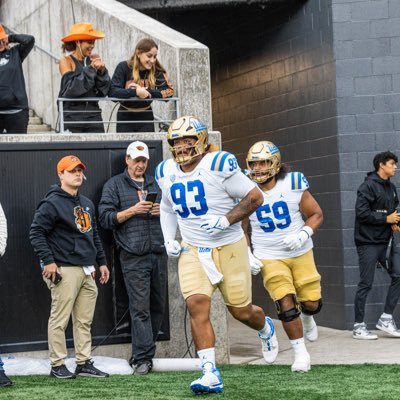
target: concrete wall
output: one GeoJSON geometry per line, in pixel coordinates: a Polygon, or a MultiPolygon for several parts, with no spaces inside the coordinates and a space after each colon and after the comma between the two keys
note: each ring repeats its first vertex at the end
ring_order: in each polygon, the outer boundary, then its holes
{"type": "MultiPolygon", "coordinates": [[[[372,1],[332,0],[332,12],[337,79],[338,140],[340,156],[340,179],[343,232],[346,327],[352,327],[354,315],[353,299],[358,281],[358,261],[353,241],[354,209],[357,188],[364,179],[366,172],[373,170],[372,160],[375,153],[389,149],[400,155],[400,0],[382,0],[372,1]]],[[[375,326],[378,317],[382,311],[389,279],[381,269],[376,271],[375,284],[368,298],[366,321],[371,328],[375,326]]],[[[398,177],[393,181],[399,186],[400,181],[398,177]]],[[[400,317],[400,311],[397,307],[396,317],[400,317]]]]}
{"type": "MultiPolygon", "coordinates": [[[[96,49],[105,61],[111,75],[117,63],[130,57],[138,40],[144,37],[152,37],[159,45],[159,59],[166,68],[179,97],[181,97],[181,114],[197,114],[211,127],[212,123],[210,99],[209,55],[207,47],[186,36],[176,32],[164,25],[114,0],[72,0],[73,9],[70,1],[54,0],[2,0],[0,4],[0,18],[1,22],[21,33],[28,33],[35,36],[37,44],[61,57],[61,38],[68,34],[70,26],[75,22],[93,22],[94,28],[105,32],[105,39],[96,42],[96,49]]],[[[57,116],[55,104],[59,89],[60,78],[57,64],[49,56],[35,49],[25,61],[25,74],[30,105],[44,121],[54,127],[57,116]]],[[[164,115],[163,106],[155,106],[156,113],[164,115]]]]}

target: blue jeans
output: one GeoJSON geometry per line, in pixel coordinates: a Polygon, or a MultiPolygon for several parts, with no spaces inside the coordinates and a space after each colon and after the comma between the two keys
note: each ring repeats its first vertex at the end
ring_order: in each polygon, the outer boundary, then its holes
{"type": "Polygon", "coordinates": [[[4,364],[0,356],[0,371],[4,371],[4,367],[3,369],[4,364]]]}
{"type": "Polygon", "coordinates": [[[129,306],[131,321],[132,357],[129,364],[139,364],[145,361],[150,361],[154,358],[156,348],[155,343],[161,326],[163,321],[166,304],[167,262],[167,258],[165,254],[150,254],[139,256],[134,255],[121,249],[120,254],[120,262],[129,299],[129,306]]]}

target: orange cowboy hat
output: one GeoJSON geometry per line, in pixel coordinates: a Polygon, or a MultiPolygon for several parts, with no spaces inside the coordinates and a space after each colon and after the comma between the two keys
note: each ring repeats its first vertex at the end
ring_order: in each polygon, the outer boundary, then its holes
{"type": "Polygon", "coordinates": [[[8,37],[8,36],[3,26],[0,23],[0,40],[2,40],[8,37]]]}
{"type": "Polygon", "coordinates": [[[105,33],[98,31],[94,31],[92,23],[78,23],[71,26],[69,35],[61,39],[64,43],[82,40],[94,40],[101,39],[105,37],[105,33]]]}

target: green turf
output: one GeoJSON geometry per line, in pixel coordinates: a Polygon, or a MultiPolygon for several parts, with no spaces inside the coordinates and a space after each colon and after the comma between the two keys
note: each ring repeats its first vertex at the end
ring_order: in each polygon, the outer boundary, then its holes
{"type": "MultiPolygon", "coordinates": [[[[345,400],[360,399],[389,400],[400,399],[400,365],[372,365],[342,366],[314,366],[308,374],[292,374],[289,366],[270,366],[240,365],[221,366],[220,370],[223,377],[225,388],[224,393],[210,396],[214,398],[235,400],[270,399],[301,400],[324,399],[345,400]]],[[[64,381],[44,376],[11,377],[15,386],[0,389],[0,399],[42,400],[107,399],[117,400],[134,399],[154,400],[163,399],[187,399],[194,398],[189,389],[190,382],[198,377],[199,373],[191,372],[183,373],[153,373],[145,377],[127,376],[113,376],[107,379],[80,378],[64,381]]]]}

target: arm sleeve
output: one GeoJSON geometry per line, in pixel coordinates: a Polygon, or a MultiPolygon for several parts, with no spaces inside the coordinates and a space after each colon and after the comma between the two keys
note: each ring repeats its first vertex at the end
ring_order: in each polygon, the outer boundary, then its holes
{"type": "Polygon", "coordinates": [[[9,38],[9,43],[19,43],[18,47],[17,45],[18,51],[22,62],[25,58],[26,58],[34,46],[35,40],[34,36],[29,35],[20,34],[16,35],[9,35],[8,40],[9,38]]]}
{"type": "Polygon", "coordinates": [[[173,87],[168,78],[168,76],[166,73],[162,73],[157,77],[156,84],[156,88],[154,89],[148,89],[149,93],[151,94],[152,98],[168,98],[173,96],[174,95],[174,91],[173,87]]]}
{"type": "Polygon", "coordinates": [[[127,78],[125,73],[124,62],[126,65],[126,61],[118,64],[115,70],[111,80],[110,96],[118,98],[127,99],[132,97],[136,97],[136,89],[125,89],[125,85],[127,81],[127,78]]]}
{"type": "Polygon", "coordinates": [[[48,203],[42,203],[38,208],[35,213],[33,221],[30,230],[29,238],[36,254],[44,263],[46,265],[54,262],[54,257],[51,249],[47,241],[47,237],[53,228],[55,224],[57,218],[55,209],[48,203]]]}
{"type": "Polygon", "coordinates": [[[72,98],[82,96],[95,86],[95,79],[97,74],[96,70],[90,67],[84,67],[81,73],[78,74],[72,71],[66,73],[62,76],[61,83],[61,88],[62,88],[60,96],[63,97],[72,98]]]}
{"type": "Polygon", "coordinates": [[[96,219],[95,215],[93,213],[93,219],[92,223],[93,229],[93,238],[95,246],[97,250],[96,261],[97,262],[99,266],[108,264],[105,255],[100,237],[98,231],[96,219]]]}
{"type": "Polygon", "coordinates": [[[177,224],[177,216],[172,207],[171,203],[163,196],[160,206],[160,223],[164,238],[165,242],[169,240],[175,240],[178,222],[177,224]]]}
{"type": "Polygon", "coordinates": [[[120,204],[116,189],[111,183],[112,182],[107,182],[103,188],[102,196],[100,202],[98,206],[99,218],[99,222],[101,226],[105,229],[115,229],[119,225],[117,219],[117,214],[120,210],[119,211],[120,204]]]}
{"type": "Polygon", "coordinates": [[[7,229],[7,221],[2,207],[0,203],[0,256],[3,256],[5,252],[7,243],[8,232],[7,229]]]}
{"type": "Polygon", "coordinates": [[[223,185],[224,188],[231,198],[236,198],[241,199],[245,197],[256,185],[239,170],[228,178],[224,180],[223,185]]]}
{"type": "Polygon", "coordinates": [[[104,97],[108,95],[110,89],[111,83],[110,77],[106,68],[102,73],[98,72],[97,73],[95,79],[95,83],[98,97],[104,97]]]}
{"type": "Polygon", "coordinates": [[[357,197],[355,209],[356,211],[356,216],[360,222],[375,225],[382,225],[386,224],[386,218],[387,214],[371,210],[371,207],[374,197],[369,188],[366,184],[360,186],[357,192],[357,197]]]}

